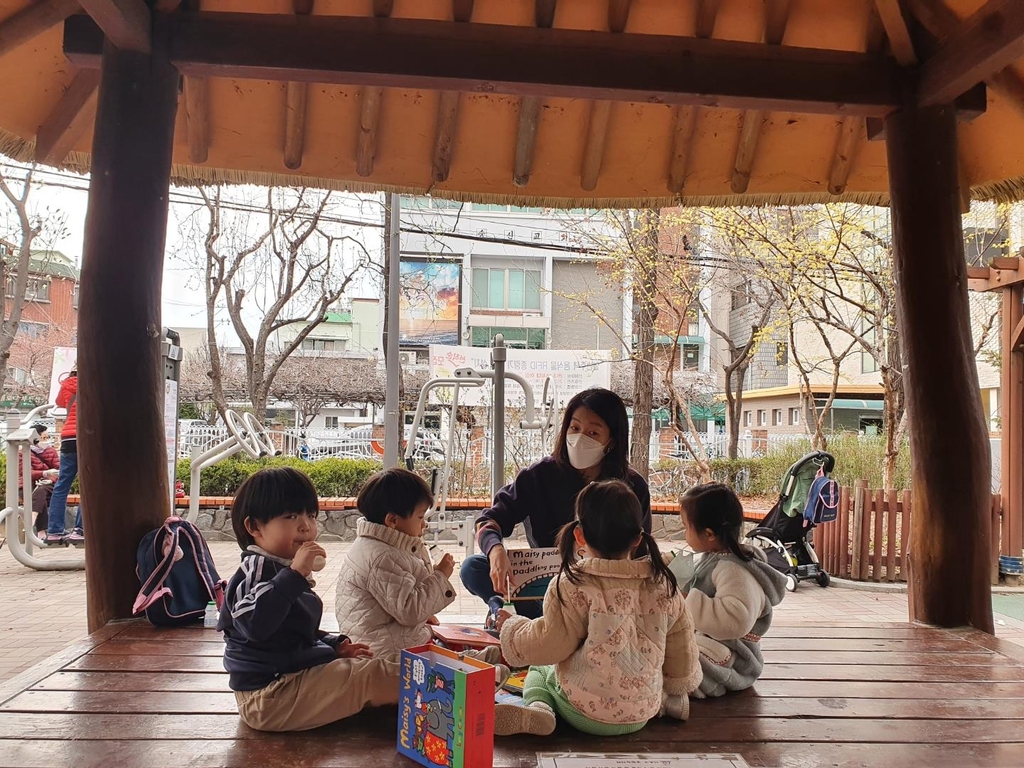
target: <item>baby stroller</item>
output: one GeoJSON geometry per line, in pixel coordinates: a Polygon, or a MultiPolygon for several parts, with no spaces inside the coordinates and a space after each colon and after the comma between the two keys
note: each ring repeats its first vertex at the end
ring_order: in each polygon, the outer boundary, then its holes
{"type": "Polygon", "coordinates": [[[821,588],[827,587],[830,582],[829,574],[821,568],[810,538],[814,525],[805,519],[804,514],[811,488],[820,471],[827,477],[834,468],[835,460],[831,453],[816,451],[807,454],[790,466],[782,478],[779,499],[758,527],[748,533],[747,537],[764,549],[769,562],[774,568],[787,576],[787,589],[793,592],[802,580],[815,579],[821,588]]]}

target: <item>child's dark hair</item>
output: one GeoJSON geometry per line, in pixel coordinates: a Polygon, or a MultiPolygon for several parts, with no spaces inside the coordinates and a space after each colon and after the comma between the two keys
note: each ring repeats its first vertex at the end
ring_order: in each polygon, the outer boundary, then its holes
{"type": "MultiPolygon", "coordinates": [[[[605,558],[616,558],[633,548],[633,544],[639,536],[652,562],[655,581],[665,581],[671,596],[676,593],[677,585],[675,575],[667,568],[654,538],[642,528],[643,517],[639,500],[628,484],[618,480],[608,480],[589,484],[581,491],[576,500],[576,519],[563,527],[558,536],[557,545],[561,558],[560,580],[563,575],[573,584],[579,584],[583,578],[575,567],[577,547],[574,532],[579,526],[590,549],[605,558]]],[[[556,593],[561,603],[561,594],[556,581],[556,593]]]]}
{"type": "Polygon", "coordinates": [[[413,514],[417,506],[425,502],[429,507],[434,503],[433,495],[429,486],[419,475],[402,468],[392,468],[375,474],[366,481],[357,496],[357,509],[370,522],[383,525],[387,514],[392,513],[401,518],[408,518],[413,514]]]}
{"type": "Polygon", "coordinates": [[[231,511],[232,527],[239,545],[243,550],[256,542],[244,524],[248,518],[262,525],[275,518],[291,513],[319,513],[319,503],[316,491],[310,479],[305,473],[290,467],[269,467],[257,471],[241,484],[235,495],[231,511]]]}
{"type": "Polygon", "coordinates": [[[680,509],[687,525],[698,531],[711,530],[727,550],[743,561],[750,561],[753,556],[740,543],[743,519],[743,509],[740,500],[731,488],[721,483],[709,483],[695,486],[686,491],[680,500],[680,509]]]}

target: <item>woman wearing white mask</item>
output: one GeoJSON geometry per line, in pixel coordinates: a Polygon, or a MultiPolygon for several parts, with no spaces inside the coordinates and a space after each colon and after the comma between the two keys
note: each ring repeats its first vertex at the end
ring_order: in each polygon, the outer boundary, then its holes
{"type": "MultiPolygon", "coordinates": [[[[563,526],[574,519],[576,497],[588,483],[599,480],[617,479],[625,481],[638,497],[642,509],[644,531],[651,532],[650,494],[646,481],[628,465],[628,421],[625,406],[616,394],[606,389],[594,388],[579,393],[568,402],[552,454],[519,473],[514,482],[501,489],[494,498],[493,505],[476,520],[477,541],[481,554],[466,558],[461,569],[461,580],[468,590],[486,602],[496,595],[505,593],[512,569],[502,540],[511,534],[518,523],[523,522],[530,548],[554,547],[557,534],[563,526]]],[[[542,601],[516,602],[517,613],[534,619],[541,614],[542,601]]]]}

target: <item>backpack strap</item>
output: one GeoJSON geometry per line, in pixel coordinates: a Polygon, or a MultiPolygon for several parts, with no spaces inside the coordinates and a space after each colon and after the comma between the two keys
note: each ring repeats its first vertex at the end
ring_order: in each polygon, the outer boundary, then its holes
{"type": "Polygon", "coordinates": [[[166,522],[152,542],[155,550],[158,546],[158,541],[162,542],[167,535],[171,536],[170,546],[166,550],[162,558],[141,588],[133,606],[133,614],[138,615],[166,594],[170,594],[170,590],[163,586],[175,562],[175,554],[178,547],[179,531],[177,527],[172,530],[166,522]]]}
{"type": "Polygon", "coordinates": [[[183,530],[185,537],[191,541],[197,568],[210,595],[214,600],[219,611],[223,606],[226,582],[209,569],[209,552],[205,539],[194,524],[184,521],[178,529],[183,530]]]}

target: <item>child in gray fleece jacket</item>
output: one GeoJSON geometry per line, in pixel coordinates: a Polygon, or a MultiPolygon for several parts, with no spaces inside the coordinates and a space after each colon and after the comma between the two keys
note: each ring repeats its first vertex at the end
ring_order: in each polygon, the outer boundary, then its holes
{"type": "Polygon", "coordinates": [[[694,551],[703,553],[689,582],[682,588],[687,592],[686,603],[696,629],[703,679],[699,689],[690,695],[696,698],[721,696],[727,692],[744,690],[754,684],[761,674],[764,664],[759,641],[771,625],[773,606],[780,603],[785,593],[785,577],[769,565],[762,551],[739,543],[742,521],[742,505],[733,491],[723,484],[705,484],[689,489],[681,500],[682,522],[686,529],[686,541],[694,551]]]}

